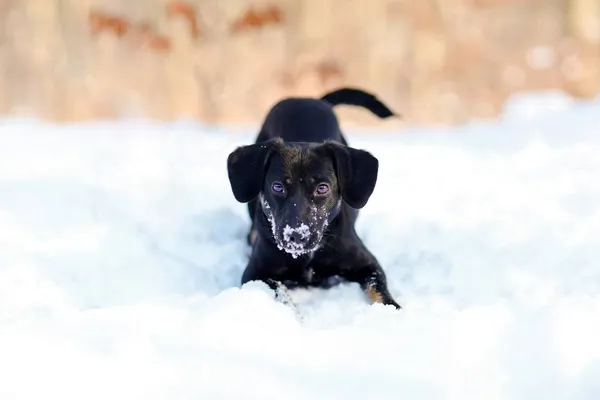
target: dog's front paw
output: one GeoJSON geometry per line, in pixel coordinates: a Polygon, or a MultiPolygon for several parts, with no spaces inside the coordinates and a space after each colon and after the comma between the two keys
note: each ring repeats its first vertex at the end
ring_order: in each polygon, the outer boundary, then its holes
{"type": "Polygon", "coordinates": [[[371,303],[372,304],[376,303],[380,303],[384,305],[391,305],[399,310],[402,308],[393,298],[389,292],[386,287],[380,284],[376,281],[371,281],[366,286],[365,291],[371,303]]]}
{"type": "Polygon", "coordinates": [[[386,302],[382,303],[386,305],[391,305],[395,307],[398,310],[402,309],[402,308],[395,300],[391,299],[386,302]]]}
{"type": "Polygon", "coordinates": [[[281,286],[274,289],[275,297],[276,300],[284,304],[294,306],[295,308],[295,304],[292,299],[287,288],[283,286],[281,286]]]}
{"type": "Polygon", "coordinates": [[[271,279],[268,283],[271,288],[273,289],[274,293],[275,300],[284,304],[288,306],[293,309],[298,319],[301,320],[303,319],[300,313],[289,292],[289,289],[282,283],[271,279]]]}

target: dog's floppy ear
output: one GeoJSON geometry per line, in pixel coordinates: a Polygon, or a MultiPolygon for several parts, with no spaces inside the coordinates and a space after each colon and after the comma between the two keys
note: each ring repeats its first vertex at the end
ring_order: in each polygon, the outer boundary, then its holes
{"type": "Polygon", "coordinates": [[[377,181],[379,164],[378,159],[368,152],[334,142],[328,142],[324,145],[333,157],[342,196],[345,202],[353,208],[359,209],[365,206],[373,192],[377,181]]]}
{"type": "Polygon", "coordinates": [[[261,190],[263,182],[266,164],[272,150],[273,142],[267,142],[248,145],[239,147],[230,153],[227,159],[227,166],[228,176],[233,194],[237,201],[242,203],[246,203],[257,197],[261,190]]]}

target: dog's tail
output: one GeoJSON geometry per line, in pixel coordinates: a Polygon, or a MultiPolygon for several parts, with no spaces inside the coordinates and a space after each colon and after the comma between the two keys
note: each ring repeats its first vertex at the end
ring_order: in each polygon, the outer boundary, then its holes
{"type": "Polygon", "coordinates": [[[320,98],[333,106],[345,104],[344,105],[360,106],[367,109],[380,118],[384,119],[390,117],[398,115],[393,112],[374,95],[363,90],[349,87],[347,88],[343,88],[327,93],[320,98]]]}

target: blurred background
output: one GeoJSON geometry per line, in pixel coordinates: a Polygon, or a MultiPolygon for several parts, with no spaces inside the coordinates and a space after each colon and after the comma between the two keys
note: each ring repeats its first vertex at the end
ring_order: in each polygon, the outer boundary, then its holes
{"type": "MultiPolygon", "coordinates": [[[[68,122],[136,116],[160,120],[191,118],[208,123],[256,124],[275,101],[282,96],[298,95],[318,96],[331,89],[349,85],[372,91],[405,117],[402,123],[426,125],[449,125],[497,117],[509,95],[519,92],[560,90],[576,98],[593,98],[600,90],[600,0],[151,0],[0,0],[0,113],[4,115],[31,116],[61,122],[68,122]]],[[[343,107],[338,110],[345,123],[364,126],[382,123],[363,110],[343,107]]]]}

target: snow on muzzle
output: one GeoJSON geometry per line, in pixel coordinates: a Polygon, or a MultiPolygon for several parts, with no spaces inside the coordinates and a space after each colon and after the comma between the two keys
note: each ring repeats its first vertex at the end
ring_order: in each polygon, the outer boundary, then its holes
{"type": "Polygon", "coordinates": [[[294,227],[287,224],[282,228],[281,236],[278,241],[278,245],[279,249],[285,251],[295,258],[303,254],[309,253],[316,250],[321,235],[313,231],[310,226],[304,223],[301,223],[294,227]]]}

